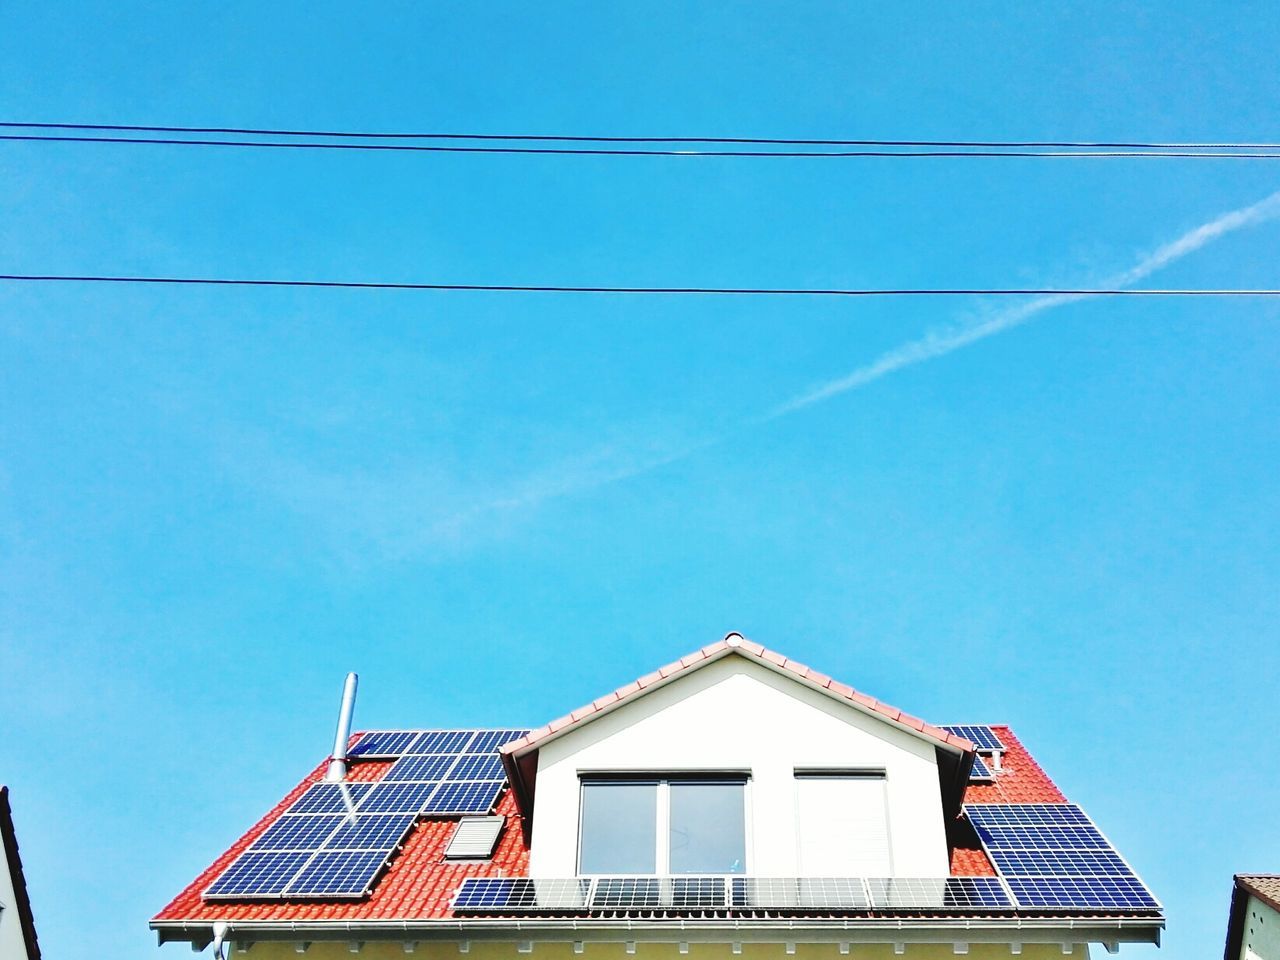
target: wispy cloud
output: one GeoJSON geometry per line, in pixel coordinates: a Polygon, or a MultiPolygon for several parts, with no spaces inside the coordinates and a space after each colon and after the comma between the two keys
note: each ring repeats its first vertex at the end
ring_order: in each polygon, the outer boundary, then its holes
{"type": "MultiPolygon", "coordinates": [[[[543,468],[504,477],[474,476],[460,462],[421,468],[410,463],[397,470],[352,471],[346,468],[323,469],[281,456],[264,443],[237,442],[227,459],[245,482],[271,493],[327,532],[336,551],[353,565],[363,565],[373,553],[379,561],[467,546],[479,535],[494,536],[543,504],[653,472],[735,438],[758,425],[797,412],[859,388],[898,371],[947,354],[1023,324],[1049,310],[1082,299],[1077,295],[1044,296],[904,342],[844,375],[804,391],[771,410],[719,430],[671,439],[671,424],[642,431],[669,438],[650,442],[620,434],[579,455],[558,459],[543,468]]],[[[1185,233],[1103,283],[1107,287],[1125,288],[1228,234],[1280,217],[1279,191],[1253,205],[1226,213],[1185,233]]]]}
{"type": "MultiPolygon", "coordinates": [[[[1049,310],[1082,299],[1080,295],[1054,295],[1041,297],[998,312],[986,319],[933,332],[895,347],[844,375],[804,391],[765,414],[760,421],[773,420],[859,388],[905,368],[939,357],[1018,326],[1049,310]]],[[[1136,265],[1106,281],[1103,286],[1116,289],[1131,286],[1172,263],[1233,232],[1280,217],[1280,191],[1250,206],[1228,212],[1191,230],[1140,260],[1136,265]]]]}

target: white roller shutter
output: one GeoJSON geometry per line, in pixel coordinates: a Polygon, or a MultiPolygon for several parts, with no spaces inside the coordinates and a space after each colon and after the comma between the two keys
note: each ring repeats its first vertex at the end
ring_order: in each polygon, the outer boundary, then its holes
{"type": "Polygon", "coordinates": [[[887,821],[885,781],[883,775],[796,775],[798,817],[799,866],[802,877],[887,877],[893,875],[887,821]]]}

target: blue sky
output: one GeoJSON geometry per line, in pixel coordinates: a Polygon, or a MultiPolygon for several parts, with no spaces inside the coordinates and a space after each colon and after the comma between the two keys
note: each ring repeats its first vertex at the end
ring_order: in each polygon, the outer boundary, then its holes
{"type": "MultiPolygon", "coordinates": [[[[7,285],[0,289],[0,774],[10,785],[41,937],[51,957],[138,957],[154,950],[146,919],[326,753],[344,671],[360,671],[359,726],[537,724],[734,629],[933,720],[1009,721],[1068,794],[1092,813],[1168,906],[1165,958],[1188,960],[1221,950],[1231,873],[1280,869],[1274,811],[1280,597],[1280,308],[1262,301],[1109,300],[1058,304],[1008,324],[1018,303],[517,296],[7,285]],[[770,416],[887,355],[920,359],[779,416],[770,416]],[[972,339],[932,358],[910,344],[972,339]]],[[[8,3],[0,13],[0,101],[5,119],[482,131],[913,138],[1276,139],[1278,6],[1268,3],[935,5],[911,9],[815,3],[145,5],[8,3]]],[[[398,156],[0,144],[1,272],[103,272],[547,283],[875,286],[1094,284],[1125,273],[1179,238],[1280,190],[1280,167],[1262,162],[709,160],[398,156]]],[[[1263,213],[1167,264],[1148,281],[1167,286],[1276,286],[1280,224],[1263,213]]]]}

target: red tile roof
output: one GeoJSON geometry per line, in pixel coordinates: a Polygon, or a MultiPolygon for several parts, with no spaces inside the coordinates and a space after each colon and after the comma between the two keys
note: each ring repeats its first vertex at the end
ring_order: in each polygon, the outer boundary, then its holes
{"type": "MultiPolygon", "coordinates": [[[[442,853],[455,828],[456,819],[427,819],[419,822],[366,901],[314,902],[261,901],[238,903],[222,901],[205,903],[201,892],[311,785],[322,780],[328,761],[323,762],[159,913],[155,920],[264,920],[421,919],[450,917],[449,902],[464,878],[486,876],[518,876],[527,874],[528,851],[523,841],[510,791],[501,798],[496,811],[509,817],[491,862],[446,862],[442,853]]],[[[352,781],[377,781],[392,764],[372,761],[352,763],[348,776],[352,781]]]]}
{"type": "MultiPolygon", "coordinates": [[[[524,842],[513,795],[509,790],[500,800],[497,810],[509,819],[491,862],[447,862],[442,855],[457,821],[449,819],[426,819],[419,823],[367,900],[339,902],[262,901],[238,903],[222,901],[206,903],[200,893],[312,784],[322,779],[328,762],[321,763],[233,845],[156,915],[156,921],[177,920],[213,922],[217,920],[360,920],[371,919],[422,920],[451,918],[450,900],[467,877],[527,875],[529,849],[524,842]]],[[[1007,725],[994,727],[1006,747],[1001,770],[993,784],[971,784],[966,790],[965,803],[1067,802],[1063,796],[1007,725]]],[[[952,876],[991,876],[996,872],[971,833],[957,840],[951,852],[952,876]]],[[[390,766],[390,761],[352,762],[348,778],[363,782],[379,780],[390,766]]]]}
{"type": "MultiPolygon", "coordinates": [[[[249,920],[297,921],[372,920],[432,920],[453,918],[450,902],[463,880],[470,877],[527,875],[529,853],[520,824],[515,791],[509,790],[500,798],[497,811],[509,819],[491,861],[453,863],[442,856],[455,827],[456,819],[423,819],[414,828],[369,897],[360,901],[329,902],[273,900],[249,902],[204,902],[201,892],[312,784],[322,779],[328,762],[322,762],[287,795],[158,914],[155,920],[201,922],[249,920]]],[[[681,674],[732,653],[752,658],[818,689],[912,730],[953,751],[973,751],[972,743],[915,718],[733,633],[723,639],[597,700],[501,748],[510,770],[519,754],[529,763],[540,744],[572,725],[583,723],[681,674]]],[[[1067,802],[1065,798],[1006,725],[994,729],[1007,748],[993,783],[967,785],[965,803],[1067,802]]],[[[951,840],[951,873],[957,876],[990,876],[996,873],[966,821],[958,821],[951,840]]],[[[390,769],[390,761],[353,761],[348,776],[355,781],[377,781],[390,769]]]]}
{"type": "Polygon", "coordinates": [[[1046,803],[1067,802],[1066,798],[1024,747],[1008,726],[991,725],[1006,748],[1001,758],[1001,769],[992,783],[971,783],[965,790],[964,803],[1046,803]]]}

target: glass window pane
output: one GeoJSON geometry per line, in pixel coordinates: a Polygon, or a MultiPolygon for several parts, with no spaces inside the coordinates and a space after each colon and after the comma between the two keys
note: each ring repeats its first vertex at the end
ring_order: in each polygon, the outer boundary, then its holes
{"type": "Polygon", "coordinates": [[[654,874],[656,870],[656,819],[657,785],[653,783],[611,782],[583,783],[579,872],[585,874],[654,874]]]}
{"type": "Polygon", "coordinates": [[[670,785],[670,870],[672,874],[737,874],[745,871],[745,831],[744,784],[740,782],[696,783],[673,781],[670,785]]]}

